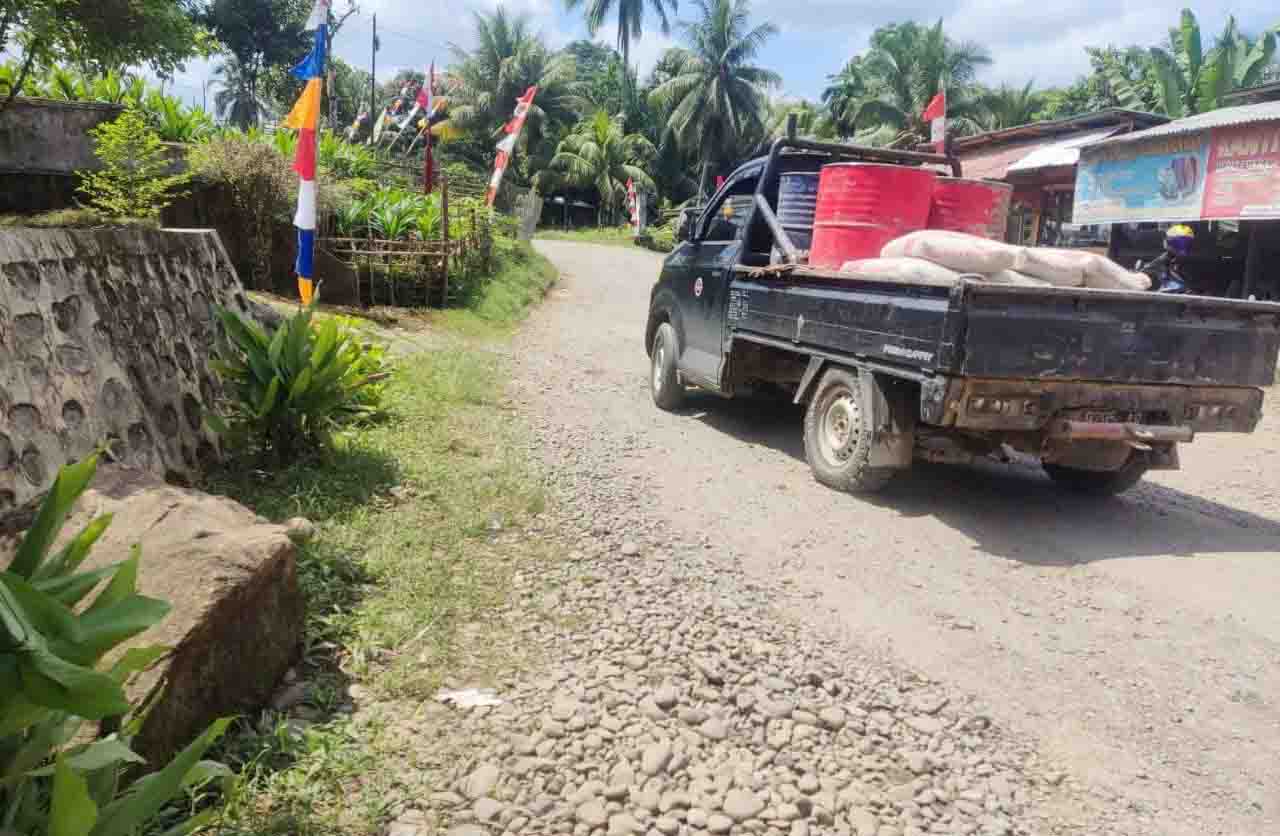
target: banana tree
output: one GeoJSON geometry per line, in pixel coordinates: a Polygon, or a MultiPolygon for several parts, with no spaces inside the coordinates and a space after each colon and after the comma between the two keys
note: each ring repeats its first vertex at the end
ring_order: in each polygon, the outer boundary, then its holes
{"type": "Polygon", "coordinates": [[[1257,84],[1274,59],[1276,47],[1276,31],[1268,31],[1255,40],[1240,32],[1235,17],[1229,17],[1224,29],[1208,52],[1204,51],[1200,26],[1191,9],[1183,9],[1179,26],[1170,30],[1169,48],[1153,47],[1148,52],[1158,109],[1172,118],[1181,118],[1221,107],[1225,95],[1236,89],[1257,84]]]}

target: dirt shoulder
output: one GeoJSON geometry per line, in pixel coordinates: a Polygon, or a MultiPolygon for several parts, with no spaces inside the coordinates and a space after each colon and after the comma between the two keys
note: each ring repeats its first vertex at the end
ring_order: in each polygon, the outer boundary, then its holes
{"type": "Polygon", "coordinates": [[[1280,425],[1272,414],[1256,435],[1206,437],[1185,449],[1183,472],[1159,475],[1132,495],[1101,505],[1061,494],[1038,473],[1017,467],[923,468],[874,501],[837,494],[814,484],[804,463],[795,409],[696,397],[682,415],[661,414],[649,403],[640,334],[657,257],[614,249],[546,241],[538,246],[561,268],[562,282],[516,342],[518,394],[542,438],[547,459],[584,514],[600,516],[609,532],[612,507],[633,506],[646,524],[666,526],[680,540],[708,544],[718,563],[739,560],[749,583],[781,584],[797,594],[775,600],[787,616],[891,670],[906,669],[972,696],[1016,739],[1033,742],[1045,775],[1061,769],[1073,791],[1046,801],[1039,814],[1056,829],[1134,834],[1265,833],[1280,827],[1280,748],[1276,698],[1280,684],[1280,611],[1272,603],[1280,581],[1280,476],[1280,425]]]}

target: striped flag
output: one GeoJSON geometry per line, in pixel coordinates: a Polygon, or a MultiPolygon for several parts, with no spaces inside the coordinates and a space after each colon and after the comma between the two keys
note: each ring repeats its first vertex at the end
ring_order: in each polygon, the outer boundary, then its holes
{"type": "Polygon", "coordinates": [[[538,90],[537,86],[531,86],[517,101],[517,105],[512,119],[503,127],[506,135],[498,144],[494,172],[486,196],[486,205],[492,206],[519,136],[534,98],[538,90]]]}
{"type": "Polygon", "coordinates": [[[303,93],[282,125],[299,131],[294,169],[300,177],[298,202],[294,223],[298,231],[298,247],[296,270],[300,297],[304,304],[310,304],[314,296],[314,251],[317,217],[316,170],[317,136],[327,49],[327,28],[330,0],[317,0],[306,26],[315,29],[315,39],[312,51],[292,72],[293,76],[307,81],[303,93]]]}
{"type": "Polygon", "coordinates": [[[940,90],[928,104],[922,116],[923,121],[929,123],[931,132],[931,141],[938,153],[944,153],[946,142],[946,96],[945,87],[940,81],[940,90]]]}

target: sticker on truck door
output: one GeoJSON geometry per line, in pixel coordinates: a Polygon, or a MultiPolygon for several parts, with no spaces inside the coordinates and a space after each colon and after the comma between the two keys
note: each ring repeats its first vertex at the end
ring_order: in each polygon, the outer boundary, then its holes
{"type": "Polygon", "coordinates": [[[703,292],[704,284],[702,277],[698,277],[694,284],[694,296],[700,298],[703,292]]]}

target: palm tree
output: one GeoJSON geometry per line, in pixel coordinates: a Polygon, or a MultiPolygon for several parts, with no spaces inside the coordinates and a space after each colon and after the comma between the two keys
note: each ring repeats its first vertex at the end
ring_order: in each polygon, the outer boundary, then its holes
{"type": "Polygon", "coordinates": [[[627,194],[626,183],[631,179],[638,188],[654,190],[654,184],[645,169],[658,153],[649,140],[638,134],[624,134],[622,117],[611,117],[605,110],[597,110],[592,116],[582,122],[559,145],[549,167],[537,176],[540,192],[562,185],[580,188],[592,188],[599,194],[601,210],[607,210],[609,218],[613,219],[615,210],[624,203],[627,194]]]}
{"type": "Polygon", "coordinates": [[[982,46],[967,42],[958,43],[946,37],[940,20],[933,26],[922,26],[913,22],[889,25],[874,31],[868,53],[848,63],[824,94],[824,100],[840,102],[839,120],[842,132],[875,130],[883,135],[893,131],[892,146],[909,146],[928,141],[929,130],[923,119],[923,112],[932,98],[945,86],[947,97],[949,126],[958,133],[971,133],[979,127],[980,104],[971,96],[971,88],[978,69],[990,63],[990,57],[982,46]],[[866,92],[858,96],[859,85],[866,92]]]}
{"type": "Polygon", "coordinates": [[[492,14],[474,12],[474,24],[477,46],[471,50],[450,46],[456,60],[447,83],[451,122],[457,127],[489,142],[512,116],[516,99],[531,86],[538,86],[538,91],[528,115],[525,131],[526,148],[535,149],[548,131],[558,125],[570,125],[576,120],[582,104],[581,83],[577,81],[574,61],[571,56],[552,52],[540,37],[530,31],[528,16],[509,15],[501,5],[492,14]]]}
{"type": "Polygon", "coordinates": [[[828,76],[829,85],[823,92],[821,97],[831,122],[841,136],[850,136],[856,131],[855,123],[861,103],[869,97],[866,74],[862,66],[863,56],[855,56],[846,63],[839,73],[828,76]]]}
{"type": "Polygon", "coordinates": [[[977,97],[983,112],[981,120],[986,130],[997,130],[1027,124],[1036,120],[1038,114],[1045,105],[1045,98],[1043,94],[1033,90],[1034,81],[1029,81],[1021,89],[1003,84],[998,88],[984,91],[977,97]]]}
{"type": "Polygon", "coordinates": [[[251,70],[236,57],[230,55],[212,71],[218,90],[214,98],[215,115],[227,123],[245,129],[258,124],[266,105],[257,90],[258,73],[251,70]]]}
{"type": "Polygon", "coordinates": [[[686,48],[669,51],[666,64],[673,75],[650,92],[650,101],[657,110],[669,109],[668,126],[685,149],[700,149],[701,160],[728,163],[743,155],[748,145],[766,133],[767,90],[781,83],[778,73],[750,64],[763,46],[779,30],[772,22],[749,28],[750,0],[694,0],[701,19],[681,26],[686,48]]]}
{"type": "Polygon", "coordinates": [[[678,10],[678,0],[565,0],[565,9],[572,10],[585,6],[585,17],[589,33],[594,37],[610,14],[615,14],[617,19],[617,47],[622,56],[624,65],[629,66],[629,49],[632,42],[639,39],[643,33],[643,21],[646,2],[658,16],[662,33],[668,35],[671,29],[668,7],[673,15],[678,10]]]}

